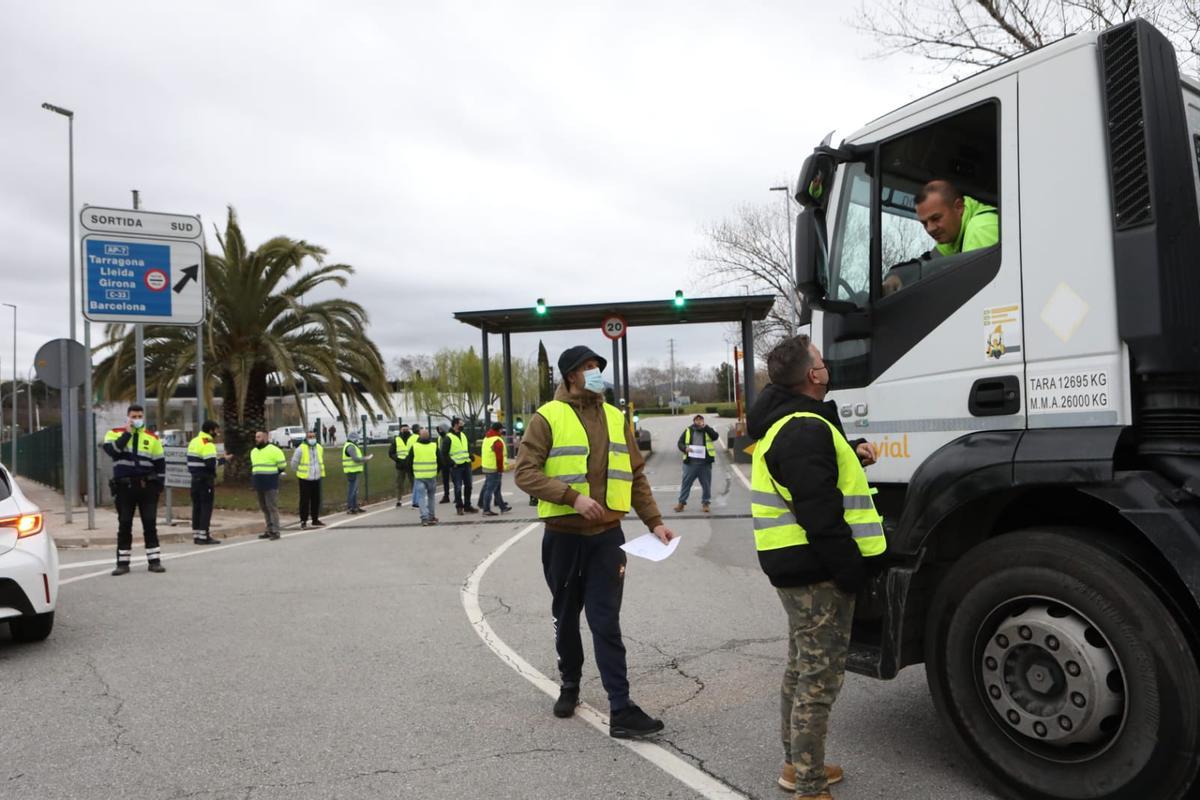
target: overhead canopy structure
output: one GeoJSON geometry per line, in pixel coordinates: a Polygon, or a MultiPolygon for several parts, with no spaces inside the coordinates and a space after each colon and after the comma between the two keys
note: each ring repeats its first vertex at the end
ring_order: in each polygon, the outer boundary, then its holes
{"type": "Polygon", "coordinates": [[[484,383],[488,387],[488,334],[502,335],[504,382],[504,410],[512,415],[511,347],[510,335],[514,333],[531,333],[600,328],[605,320],[615,316],[620,317],[626,325],[626,335],[613,343],[614,396],[625,398],[628,409],[628,330],[651,326],[733,322],[741,325],[745,366],[743,396],[748,407],[754,399],[754,360],[752,323],[766,318],[777,298],[773,295],[744,295],[684,298],[678,297],[657,300],[569,305],[544,305],[507,309],[455,312],[455,319],[481,330],[484,383]],[[624,363],[624,377],[619,367],[624,363]]]}
{"type": "Polygon", "coordinates": [[[712,323],[754,321],[764,320],[777,299],[774,295],[739,295],[724,297],[688,297],[682,306],[675,306],[674,299],[574,305],[548,305],[544,314],[539,314],[534,307],[497,310],[458,312],[454,315],[457,320],[491,333],[522,333],[599,328],[603,320],[614,315],[622,317],[630,328],[664,325],[712,323]]]}

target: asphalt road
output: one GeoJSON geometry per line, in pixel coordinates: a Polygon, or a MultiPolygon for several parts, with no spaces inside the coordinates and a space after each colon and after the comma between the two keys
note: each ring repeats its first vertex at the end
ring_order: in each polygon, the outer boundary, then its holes
{"type": "MultiPolygon", "coordinates": [[[[748,495],[723,455],[714,472],[713,516],[700,517],[698,484],[688,514],[671,513],[681,468],[672,448],[682,419],[650,420],[660,451],[648,470],[660,505],[683,540],[674,557],[659,563],[630,559],[623,615],[634,700],[667,722],[657,747],[629,749],[580,719],[556,720],[535,673],[555,677],[549,602],[539,563],[540,527],[506,478],[516,515],[494,522],[442,512],[443,526],[420,528],[413,509],[387,509],[353,518],[333,517],[338,526],[267,542],[250,539],[214,547],[168,546],[167,574],[148,574],[143,563],[122,579],[110,577],[108,551],[66,551],[56,629],[45,644],[17,645],[0,631],[0,798],[554,798],[781,797],[773,782],[780,760],[777,693],[786,647],[783,611],[756,562],[747,521],[748,495]],[[482,619],[469,618],[475,585],[482,619]],[[481,570],[479,565],[506,542],[511,546],[481,570]]],[[[834,710],[828,753],[849,775],[833,792],[839,800],[886,797],[990,798],[935,716],[920,668],[911,668],[889,683],[851,675],[834,710]]],[[[588,645],[583,699],[607,711],[588,645]]],[[[638,521],[628,521],[627,539],[645,531],[638,521]]]]}

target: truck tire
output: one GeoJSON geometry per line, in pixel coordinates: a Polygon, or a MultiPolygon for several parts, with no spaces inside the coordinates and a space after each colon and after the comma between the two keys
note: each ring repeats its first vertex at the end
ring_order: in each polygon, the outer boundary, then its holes
{"type": "Polygon", "coordinates": [[[932,599],[924,638],[927,678],[937,711],[954,727],[955,737],[1005,796],[1027,800],[1173,800],[1190,797],[1200,764],[1200,669],[1187,639],[1169,610],[1137,573],[1124,565],[1119,555],[1092,543],[1101,539],[1102,531],[1028,530],[1001,536],[978,546],[951,567],[932,599]]]}
{"type": "Polygon", "coordinates": [[[10,634],[15,641],[25,643],[37,642],[46,639],[52,631],[54,620],[54,611],[47,613],[9,619],[10,634]]]}

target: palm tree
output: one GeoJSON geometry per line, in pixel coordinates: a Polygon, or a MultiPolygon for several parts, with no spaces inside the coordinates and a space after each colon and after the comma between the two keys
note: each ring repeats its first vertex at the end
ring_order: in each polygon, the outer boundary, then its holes
{"type": "MultiPolygon", "coordinates": [[[[247,478],[245,455],[252,445],[254,431],[264,428],[268,378],[272,376],[299,400],[298,386],[302,377],[310,390],[328,394],[338,414],[349,420],[348,408],[393,413],[384,362],[376,345],[367,336],[368,315],[358,303],[339,297],[307,303],[303,297],[328,283],[344,289],[354,268],[345,264],[324,264],[325,248],[304,241],[278,236],[249,251],[234,210],[230,206],[225,231],[216,233],[223,254],[206,255],[207,322],[204,326],[205,379],[202,391],[204,404],[211,409],[218,391],[222,399],[222,426],[228,451],[237,457],[226,470],[227,481],[247,478]]],[[[161,419],[165,417],[166,401],[195,366],[196,328],[171,326],[145,326],[144,347],[148,388],[157,394],[161,419]]],[[[114,349],[96,369],[97,385],[106,397],[128,399],[134,395],[134,335],[131,325],[113,324],[106,327],[106,340],[100,347],[114,349]]]]}

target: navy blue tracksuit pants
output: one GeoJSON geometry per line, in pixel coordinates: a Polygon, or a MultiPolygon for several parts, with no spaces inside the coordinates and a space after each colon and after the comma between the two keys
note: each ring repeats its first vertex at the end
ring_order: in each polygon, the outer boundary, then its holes
{"type": "Polygon", "coordinates": [[[559,672],[564,687],[579,687],[584,657],[580,628],[580,613],[585,611],[592,636],[596,661],[613,712],[629,705],[626,653],[620,630],[619,615],[623,594],[626,554],[620,547],[626,541],[619,525],[599,534],[587,536],[579,534],[546,530],[542,545],[542,560],[545,578],[553,596],[552,604],[559,672]]]}

